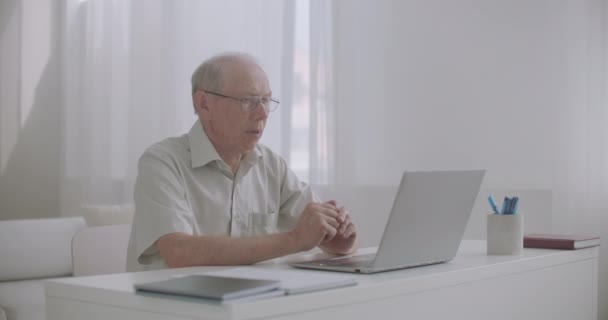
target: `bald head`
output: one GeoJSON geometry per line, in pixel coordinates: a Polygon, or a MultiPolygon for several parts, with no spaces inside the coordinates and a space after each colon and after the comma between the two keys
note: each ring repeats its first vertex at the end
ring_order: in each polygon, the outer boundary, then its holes
{"type": "Polygon", "coordinates": [[[192,90],[193,96],[197,90],[221,91],[226,83],[237,79],[242,75],[238,74],[243,70],[255,70],[264,73],[255,58],[249,54],[236,52],[237,53],[225,53],[217,55],[205,61],[196,69],[191,78],[192,90]]]}

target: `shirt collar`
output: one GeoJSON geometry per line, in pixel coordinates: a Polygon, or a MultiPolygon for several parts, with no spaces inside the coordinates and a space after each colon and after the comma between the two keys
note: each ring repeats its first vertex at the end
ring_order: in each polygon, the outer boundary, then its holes
{"type": "MultiPolygon", "coordinates": [[[[217,152],[217,151],[209,139],[200,122],[200,120],[197,120],[188,133],[188,137],[191,153],[192,168],[201,167],[216,160],[223,161],[217,152]]],[[[254,150],[246,154],[243,158],[245,162],[253,166],[262,155],[262,153],[259,146],[256,146],[254,150]]]]}
{"type": "Polygon", "coordinates": [[[191,153],[192,168],[200,167],[205,165],[213,161],[218,160],[222,160],[205,132],[202,125],[198,119],[189,131],[188,136],[191,153]]]}

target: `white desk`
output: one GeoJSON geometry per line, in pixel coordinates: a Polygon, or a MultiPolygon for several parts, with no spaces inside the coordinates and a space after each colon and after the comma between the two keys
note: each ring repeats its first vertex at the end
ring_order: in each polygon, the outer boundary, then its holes
{"type": "MultiPolygon", "coordinates": [[[[53,280],[46,282],[47,316],[49,320],[92,319],[91,320],[147,319],[151,320],[172,319],[367,319],[375,317],[387,319],[597,319],[598,247],[572,251],[526,249],[523,256],[486,256],[484,241],[463,241],[457,257],[448,263],[370,275],[357,275],[359,284],[355,286],[255,301],[221,304],[186,298],[159,298],[134,294],[133,283],[165,279],[171,275],[214,270],[219,268],[200,267],[53,280]]],[[[287,268],[276,261],[259,265],[263,268],[287,268]]],[[[300,255],[286,260],[310,259],[310,255],[300,255]]]]}

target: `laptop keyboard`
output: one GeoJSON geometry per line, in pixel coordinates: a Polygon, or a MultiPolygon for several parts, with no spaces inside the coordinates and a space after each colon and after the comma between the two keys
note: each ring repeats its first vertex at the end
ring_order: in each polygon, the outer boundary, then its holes
{"type": "Polygon", "coordinates": [[[325,266],[360,266],[371,267],[375,259],[376,254],[365,254],[367,255],[362,255],[340,258],[336,258],[319,261],[319,264],[325,266]]]}

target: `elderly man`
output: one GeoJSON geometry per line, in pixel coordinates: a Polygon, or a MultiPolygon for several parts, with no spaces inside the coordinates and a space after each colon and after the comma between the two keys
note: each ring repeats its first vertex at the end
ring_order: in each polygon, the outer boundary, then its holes
{"type": "Polygon", "coordinates": [[[251,56],[239,53],[218,55],[202,63],[192,75],[192,98],[195,111],[199,119],[187,134],[157,143],[148,148],[140,158],[134,195],[136,208],[128,251],[127,271],[134,271],[174,267],[249,264],[319,247],[326,252],[337,254],[349,254],[356,249],[356,229],[345,209],[332,201],[321,203],[317,201],[310,187],[297,179],[281,157],[266,147],[258,143],[263,133],[269,113],[277,108],[279,102],[273,97],[266,74],[251,56]]]}

